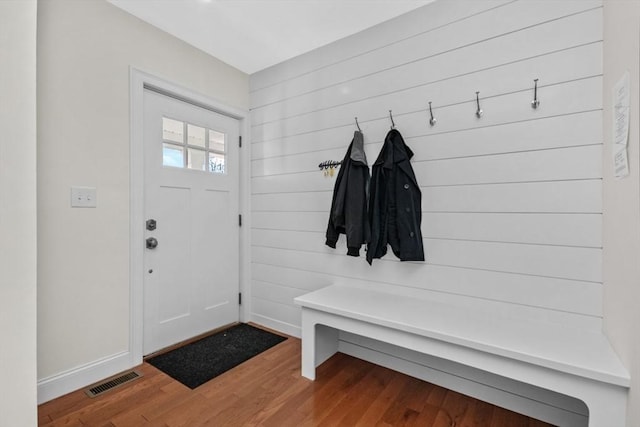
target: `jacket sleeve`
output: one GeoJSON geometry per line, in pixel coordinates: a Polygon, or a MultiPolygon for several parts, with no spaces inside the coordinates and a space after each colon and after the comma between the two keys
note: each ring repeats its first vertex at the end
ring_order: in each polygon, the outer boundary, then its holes
{"type": "Polygon", "coordinates": [[[325,244],[331,248],[335,248],[340,233],[345,233],[345,209],[346,187],[347,183],[345,171],[346,171],[351,167],[347,160],[350,150],[348,150],[347,155],[343,161],[338,173],[334,187],[332,202],[326,234],[326,239],[325,244]]]}
{"type": "Polygon", "coordinates": [[[330,247],[335,249],[339,234],[333,222],[331,215],[330,214],[328,226],[327,228],[325,244],[330,247]]]}
{"type": "Polygon", "coordinates": [[[381,248],[382,232],[382,221],[381,200],[382,196],[380,187],[382,183],[381,176],[382,172],[380,166],[373,166],[372,175],[370,183],[368,210],[369,223],[370,227],[370,238],[367,247],[366,261],[371,265],[374,258],[381,258],[381,248]]]}
{"type": "Polygon", "coordinates": [[[339,237],[340,231],[344,232],[344,217],[343,213],[344,209],[344,189],[341,190],[339,186],[340,182],[336,180],[336,185],[332,202],[326,234],[326,245],[332,248],[336,248],[336,244],[339,237]]]}
{"type": "Polygon", "coordinates": [[[370,239],[370,232],[369,221],[367,213],[367,194],[369,178],[368,166],[358,163],[353,162],[351,165],[347,179],[348,194],[344,201],[345,223],[345,231],[347,243],[347,255],[359,257],[360,248],[362,245],[368,243],[370,239]]]}
{"type": "Polygon", "coordinates": [[[334,216],[330,213],[326,234],[326,239],[325,244],[330,247],[335,249],[337,241],[339,237],[339,232],[334,220],[334,216]]]}

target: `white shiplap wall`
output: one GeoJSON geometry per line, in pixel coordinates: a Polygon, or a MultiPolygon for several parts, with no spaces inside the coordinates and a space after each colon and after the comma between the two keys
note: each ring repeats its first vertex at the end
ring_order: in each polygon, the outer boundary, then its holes
{"type": "Polygon", "coordinates": [[[447,1],[434,3],[366,31],[251,76],[252,162],[251,234],[252,238],[252,316],[255,321],[297,336],[301,313],[292,301],[293,297],[348,278],[353,284],[469,304],[485,304],[502,311],[599,330],[601,315],[602,2],[589,0],[447,1]],[[323,245],[335,177],[325,178],[316,165],[325,160],[341,160],[354,132],[356,115],[363,130],[369,164],[376,159],[388,128],[390,108],[398,128],[415,154],[412,163],[422,190],[423,229],[426,263],[399,263],[391,253],[369,267],[364,258],[347,257],[343,236],[336,251],[323,245]],[[531,109],[534,78],[539,78],[540,108],[531,109]],[[480,91],[483,118],[476,118],[475,91],[480,91]],[[435,127],[428,126],[428,101],[438,121],[435,127]]]}

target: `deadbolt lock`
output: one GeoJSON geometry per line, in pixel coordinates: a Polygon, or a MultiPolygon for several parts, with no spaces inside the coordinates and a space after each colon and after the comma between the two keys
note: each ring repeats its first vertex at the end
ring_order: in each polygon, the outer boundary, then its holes
{"type": "Polygon", "coordinates": [[[146,221],[146,229],[150,231],[152,231],[156,229],[157,223],[155,219],[150,219],[146,221]]]}

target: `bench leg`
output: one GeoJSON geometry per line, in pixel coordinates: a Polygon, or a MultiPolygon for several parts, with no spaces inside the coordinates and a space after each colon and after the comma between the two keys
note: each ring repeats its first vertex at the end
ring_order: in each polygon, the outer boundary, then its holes
{"type": "Polygon", "coordinates": [[[306,309],[303,309],[302,316],[302,376],[311,380],[315,380],[315,371],[317,367],[337,352],[338,344],[338,330],[322,325],[316,323],[311,313],[305,313],[306,309]]]}
{"type": "Polygon", "coordinates": [[[626,392],[621,388],[612,388],[596,395],[590,401],[585,401],[589,409],[588,427],[624,427],[626,424],[626,392]]]}

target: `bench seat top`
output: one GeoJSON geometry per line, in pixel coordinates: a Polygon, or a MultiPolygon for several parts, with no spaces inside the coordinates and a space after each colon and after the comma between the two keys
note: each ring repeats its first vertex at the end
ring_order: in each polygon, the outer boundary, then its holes
{"type": "Polygon", "coordinates": [[[517,318],[480,308],[469,308],[441,302],[340,285],[332,285],[296,298],[295,303],[301,306],[390,328],[450,343],[603,382],[629,388],[630,380],[629,375],[603,333],[582,330],[553,323],[517,318]]]}

